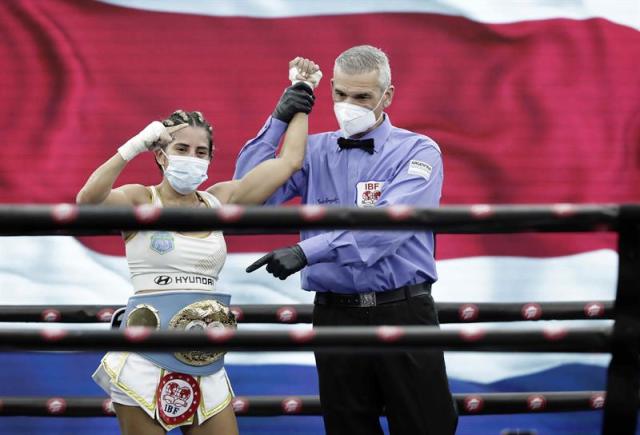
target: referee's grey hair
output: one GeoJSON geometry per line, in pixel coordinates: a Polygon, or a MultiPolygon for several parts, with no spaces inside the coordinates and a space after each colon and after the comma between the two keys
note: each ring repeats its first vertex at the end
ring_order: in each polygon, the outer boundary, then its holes
{"type": "Polygon", "coordinates": [[[356,74],[365,73],[376,70],[379,72],[379,84],[382,90],[384,90],[391,85],[391,74],[389,62],[387,55],[381,50],[369,45],[362,45],[353,47],[345,51],[338,56],[335,61],[334,70],[337,68],[348,74],[356,74]]]}

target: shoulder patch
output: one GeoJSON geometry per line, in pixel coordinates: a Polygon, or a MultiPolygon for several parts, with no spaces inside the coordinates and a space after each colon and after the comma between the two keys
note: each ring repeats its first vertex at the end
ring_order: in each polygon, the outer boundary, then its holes
{"type": "Polygon", "coordinates": [[[422,176],[425,180],[429,180],[432,170],[432,166],[425,162],[418,160],[413,160],[409,161],[408,174],[422,176]]]}

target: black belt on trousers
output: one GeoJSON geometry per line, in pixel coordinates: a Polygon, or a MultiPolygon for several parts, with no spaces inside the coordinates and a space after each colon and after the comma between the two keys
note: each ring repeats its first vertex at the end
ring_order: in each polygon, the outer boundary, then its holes
{"type": "Polygon", "coordinates": [[[431,293],[431,283],[423,283],[405,286],[397,289],[377,292],[371,292],[348,294],[344,294],[328,292],[317,292],[314,301],[315,305],[329,305],[359,307],[368,307],[402,301],[414,297],[431,293]]]}

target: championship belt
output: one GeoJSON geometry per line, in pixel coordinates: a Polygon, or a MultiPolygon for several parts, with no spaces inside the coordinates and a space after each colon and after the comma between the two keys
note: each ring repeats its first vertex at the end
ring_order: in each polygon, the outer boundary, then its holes
{"type": "MultiPolygon", "coordinates": [[[[205,300],[203,301],[195,302],[183,308],[173,316],[169,323],[169,328],[188,331],[199,330],[203,331],[208,329],[225,328],[236,328],[237,324],[234,316],[230,311],[228,307],[215,300],[205,300]]],[[[187,364],[194,366],[204,366],[212,363],[223,357],[226,352],[217,352],[201,351],[193,350],[195,351],[177,352],[174,354],[177,359],[187,364]]]]}
{"type": "MultiPolygon", "coordinates": [[[[133,327],[146,327],[159,330],[175,329],[188,331],[221,328],[237,328],[236,318],[229,309],[230,295],[205,291],[179,290],[181,291],[163,291],[138,294],[131,297],[128,302],[120,328],[133,327]]],[[[209,375],[218,371],[223,367],[225,351],[215,352],[195,350],[183,352],[170,353],[150,352],[138,353],[164,369],[172,372],[183,373],[195,376],[209,375]]]]}

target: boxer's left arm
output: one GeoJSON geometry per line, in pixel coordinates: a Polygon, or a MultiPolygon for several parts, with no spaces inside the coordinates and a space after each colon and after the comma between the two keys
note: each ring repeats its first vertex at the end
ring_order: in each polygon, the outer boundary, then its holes
{"type": "MultiPolygon", "coordinates": [[[[302,169],[304,161],[308,130],[308,115],[303,113],[296,113],[290,123],[281,150],[277,158],[268,159],[259,164],[240,179],[216,184],[207,190],[217,197],[221,202],[234,204],[255,205],[263,204],[275,191],[289,180],[294,174],[302,169]]],[[[297,174],[297,178],[304,177],[304,173],[297,174]]]]}
{"type": "MultiPolygon", "coordinates": [[[[282,136],[296,113],[302,113],[309,114],[313,106],[315,98],[313,90],[319,83],[322,76],[318,65],[307,59],[297,57],[289,62],[289,75],[292,85],[285,89],[272,115],[266,122],[256,137],[245,144],[238,155],[233,179],[239,179],[246,175],[250,170],[266,160],[274,158],[279,143],[282,136]]],[[[285,201],[294,195],[287,191],[287,185],[270,201],[271,205],[285,201]]]]}
{"type": "Polygon", "coordinates": [[[236,167],[233,179],[239,179],[243,177],[253,168],[264,161],[273,158],[283,135],[295,114],[300,113],[309,114],[314,104],[314,98],[312,90],[305,83],[299,82],[287,88],[281,97],[272,115],[266,122],[256,137],[247,142],[240,151],[236,163],[236,167]]]}

